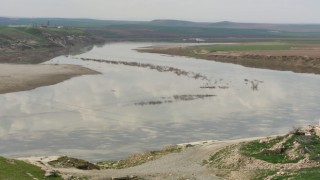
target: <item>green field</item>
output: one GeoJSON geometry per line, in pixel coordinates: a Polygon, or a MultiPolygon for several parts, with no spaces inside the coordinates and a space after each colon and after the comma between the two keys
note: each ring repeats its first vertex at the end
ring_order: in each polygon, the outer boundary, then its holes
{"type": "Polygon", "coordinates": [[[205,47],[206,50],[211,51],[243,51],[260,50],[287,50],[291,48],[291,46],[289,45],[214,45],[216,46],[205,47]]]}
{"type": "Polygon", "coordinates": [[[277,176],[272,179],[273,180],[289,180],[287,179],[294,180],[301,180],[305,179],[312,180],[318,180],[320,176],[320,167],[316,167],[312,168],[304,168],[297,171],[289,171],[290,174],[282,176],[277,176]]]}

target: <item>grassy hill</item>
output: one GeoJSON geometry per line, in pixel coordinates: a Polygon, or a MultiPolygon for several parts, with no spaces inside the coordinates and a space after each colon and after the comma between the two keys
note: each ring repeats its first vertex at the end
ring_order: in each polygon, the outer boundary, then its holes
{"type": "Polygon", "coordinates": [[[239,144],[226,147],[211,156],[211,158],[204,162],[208,167],[213,168],[216,174],[227,179],[268,179],[272,180],[293,179],[306,179],[315,180],[319,178],[320,174],[320,155],[319,157],[320,138],[315,133],[315,127],[310,126],[305,129],[296,129],[284,136],[272,137],[239,144]]]}
{"type": "Polygon", "coordinates": [[[48,45],[52,42],[46,37],[51,36],[61,37],[72,36],[85,36],[87,35],[86,31],[77,29],[66,29],[48,28],[44,29],[34,28],[15,28],[2,26],[1,28],[0,26],[0,45],[3,44],[7,44],[11,42],[11,41],[28,40],[33,40],[38,45],[48,45]]]}
{"type": "Polygon", "coordinates": [[[28,164],[22,161],[10,159],[7,159],[3,157],[0,157],[0,179],[11,180],[16,180],[20,179],[27,180],[41,179],[46,180],[62,180],[62,178],[58,175],[54,175],[47,177],[45,177],[45,172],[38,167],[30,164],[28,164]]]}
{"type": "Polygon", "coordinates": [[[62,26],[78,28],[97,27],[101,27],[99,28],[105,27],[109,25],[126,24],[131,24],[140,23],[142,22],[126,21],[121,21],[105,20],[85,19],[78,19],[58,18],[10,18],[0,17],[0,25],[6,26],[11,25],[29,25],[34,26],[47,25],[48,22],[50,26],[62,26]]]}
{"type": "Polygon", "coordinates": [[[49,59],[62,54],[66,53],[68,54],[79,47],[83,47],[96,42],[100,41],[90,36],[88,32],[84,30],[78,29],[69,29],[47,28],[36,28],[20,27],[18,28],[1,26],[0,29],[0,47],[1,51],[0,58],[0,62],[11,63],[36,63],[43,62],[49,59]]]}

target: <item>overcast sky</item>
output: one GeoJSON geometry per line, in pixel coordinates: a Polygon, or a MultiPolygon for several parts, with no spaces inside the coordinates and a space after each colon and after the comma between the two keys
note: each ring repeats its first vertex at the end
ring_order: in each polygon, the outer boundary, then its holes
{"type": "Polygon", "coordinates": [[[0,0],[0,16],[11,17],[56,17],[79,18],[89,18],[113,20],[142,20],[165,19],[173,19],[197,21],[203,21],[212,22],[223,21],[275,23],[320,23],[320,0],[0,0]]]}

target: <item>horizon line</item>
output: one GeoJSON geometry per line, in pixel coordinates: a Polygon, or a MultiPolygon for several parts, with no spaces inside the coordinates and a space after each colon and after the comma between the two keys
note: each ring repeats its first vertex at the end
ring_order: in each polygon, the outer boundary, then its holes
{"type": "Polygon", "coordinates": [[[162,18],[146,20],[138,20],[118,19],[106,19],[98,18],[78,17],[46,17],[44,16],[40,17],[12,16],[1,16],[0,14],[0,18],[17,19],[60,19],[79,20],[88,20],[107,21],[116,21],[135,22],[150,22],[159,20],[166,21],[178,21],[196,23],[230,23],[249,24],[268,24],[273,25],[271,24],[278,25],[320,25],[320,23],[316,23],[298,22],[294,23],[284,22],[253,22],[233,21],[228,20],[214,21],[202,21],[192,20],[174,19],[162,18]]]}

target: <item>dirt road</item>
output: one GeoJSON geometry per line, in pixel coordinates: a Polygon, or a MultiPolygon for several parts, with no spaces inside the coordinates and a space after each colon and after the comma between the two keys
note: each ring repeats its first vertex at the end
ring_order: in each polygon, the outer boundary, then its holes
{"type": "MultiPolygon", "coordinates": [[[[252,140],[258,138],[252,138],[248,139],[235,140],[223,141],[207,141],[191,143],[188,143],[190,147],[179,153],[173,153],[162,157],[162,158],[152,161],[146,163],[135,167],[124,169],[96,170],[87,171],[70,168],[54,168],[46,163],[50,160],[55,159],[58,157],[50,158],[52,157],[40,158],[21,158],[21,159],[30,163],[35,164],[41,167],[46,170],[56,170],[62,173],[66,177],[86,177],[97,180],[116,178],[131,176],[135,176],[147,179],[154,180],[169,180],[186,179],[209,180],[216,180],[221,179],[215,176],[213,171],[202,165],[203,160],[207,160],[211,155],[219,150],[225,146],[240,142],[252,140]]],[[[188,144],[181,144],[181,146],[185,146],[188,144]]]]}

